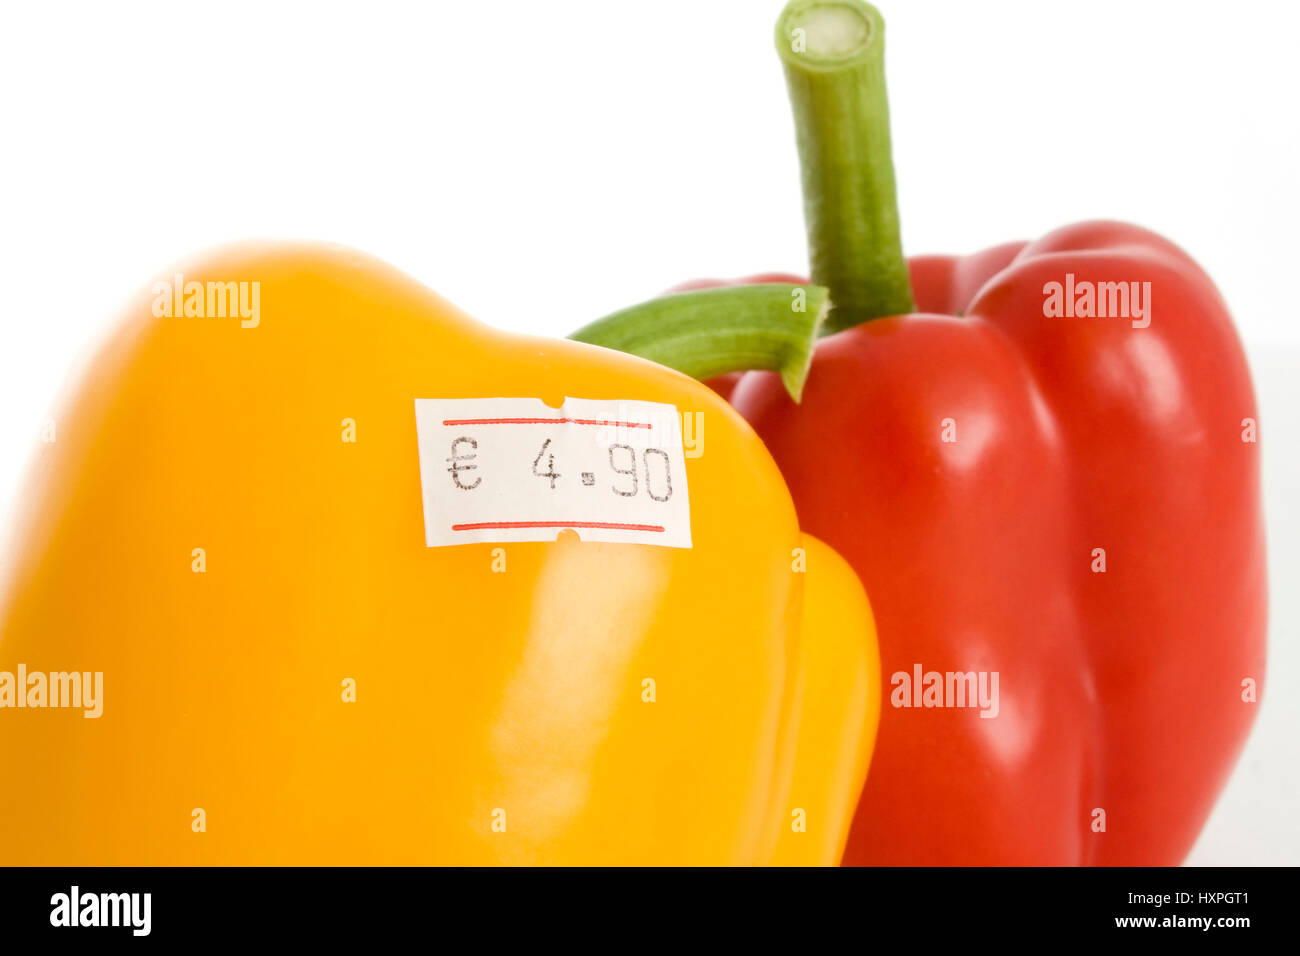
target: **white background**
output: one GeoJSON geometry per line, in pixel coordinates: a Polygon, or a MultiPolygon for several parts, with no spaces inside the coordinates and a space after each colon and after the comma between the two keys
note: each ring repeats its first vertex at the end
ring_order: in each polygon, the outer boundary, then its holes
{"type": "MultiPolygon", "coordinates": [[[[4,4],[0,13],[0,267],[5,315],[0,331],[0,502],[9,502],[55,394],[125,296],[171,260],[218,241],[262,235],[337,239],[392,261],[491,325],[557,335],[687,277],[802,268],[806,259],[790,119],[771,33],[780,0],[694,0],[387,4],[354,3],[4,4]]],[[[1299,5],[1291,2],[880,0],[888,26],[888,76],[906,251],[965,252],[1087,217],[1125,218],[1158,229],[1193,252],[1219,283],[1249,344],[1261,395],[1273,597],[1271,680],[1255,737],[1191,862],[1300,863],[1298,660],[1300,499],[1300,322],[1294,289],[1300,204],[1297,121],[1299,5]]]]}

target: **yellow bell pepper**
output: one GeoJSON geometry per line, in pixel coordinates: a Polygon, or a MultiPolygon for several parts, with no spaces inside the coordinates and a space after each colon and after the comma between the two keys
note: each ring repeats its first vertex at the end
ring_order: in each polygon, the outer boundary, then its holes
{"type": "Polygon", "coordinates": [[[24,497],[0,595],[0,862],[8,864],[832,864],[839,859],[874,736],[880,695],[874,630],[862,586],[832,549],[800,533],[788,491],[762,443],[724,401],[686,376],[639,358],[584,344],[507,335],[484,327],[388,265],[335,245],[261,245],[230,248],[168,270],[185,278],[173,311],[152,285],[133,301],[44,445],[24,497]],[[500,396],[655,401],[704,417],[703,455],[686,459],[691,548],[583,541],[579,529],[546,541],[425,546],[413,399],[500,396]],[[181,293],[192,284],[257,283],[242,305],[216,317],[181,293]],[[71,673],[80,675],[83,708],[73,707],[71,673]]]}

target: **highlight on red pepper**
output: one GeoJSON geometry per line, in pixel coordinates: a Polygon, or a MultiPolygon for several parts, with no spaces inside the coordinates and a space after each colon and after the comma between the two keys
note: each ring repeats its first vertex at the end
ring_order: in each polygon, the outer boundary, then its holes
{"type": "MultiPolygon", "coordinates": [[[[1177,864],[1191,848],[1249,733],[1265,677],[1266,577],[1256,402],[1246,361],[1227,308],[1211,280],[1187,253],[1148,229],[1109,220],[1065,226],[1031,242],[1007,242],[969,256],[902,256],[883,68],[884,24],[876,9],[858,0],[793,0],[777,21],[776,46],[785,70],[799,151],[812,282],[829,289],[831,307],[800,398],[765,370],[711,381],[766,441],[793,493],[802,526],[847,557],[871,595],[879,631],[884,703],[877,746],[845,855],[847,864],[1177,864]]],[[[696,279],[691,288],[709,287],[725,315],[725,283],[696,279]]],[[[609,346],[598,325],[577,337],[609,346]]]]}

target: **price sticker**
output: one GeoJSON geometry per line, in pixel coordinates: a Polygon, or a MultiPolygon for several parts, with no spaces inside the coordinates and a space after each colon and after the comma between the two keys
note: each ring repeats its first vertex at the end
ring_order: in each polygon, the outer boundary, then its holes
{"type": "Polygon", "coordinates": [[[680,414],[674,405],[642,401],[614,401],[567,398],[559,409],[534,398],[476,398],[472,399],[415,399],[415,409],[427,547],[489,542],[553,541],[564,528],[576,531],[583,540],[691,548],[690,512],[680,414]]]}

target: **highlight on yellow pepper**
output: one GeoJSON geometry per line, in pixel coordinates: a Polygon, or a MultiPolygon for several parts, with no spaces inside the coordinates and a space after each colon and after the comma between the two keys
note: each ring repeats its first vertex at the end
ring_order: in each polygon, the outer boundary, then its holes
{"type": "MultiPolygon", "coordinates": [[[[724,401],[687,376],[640,358],[581,343],[506,335],[479,324],[392,267],[338,245],[237,246],[180,264],[141,291],[57,418],[57,441],[43,445],[20,506],[0,588],[0,752],[22,783],[0,788],[0,863],[21,864],[832,864],[839,859],[869,756],[879,709],[878,661],[870,609],[855,575],[829,547],[800,533],[790,495],[762,442],[724,401]],[[604,419],[582,417],[581,408],[668,406],[695,423],[692,448],[652,448],[641,438],[611,441],[589,460],[573,459],[604,419]],[[418,403],[509,398],[533,402],[542,414],[421,420],[418,403]],[[548,520],[516,521],[519,501],[533,503],[548,520]],[[634,514],[638,520],[577,520],[590,515],[634,514]]],[[[736,315],[770,329],[764,355],[732,360],[780,369],[796,392],[824,305],[824,290],[806,289],[815,306],[800,331],[790,315],[791,290],[775,287],[752,295],[736,315]]],[[[683,295],[653,319],[688,324],[701,299],[683,295]]]]}

